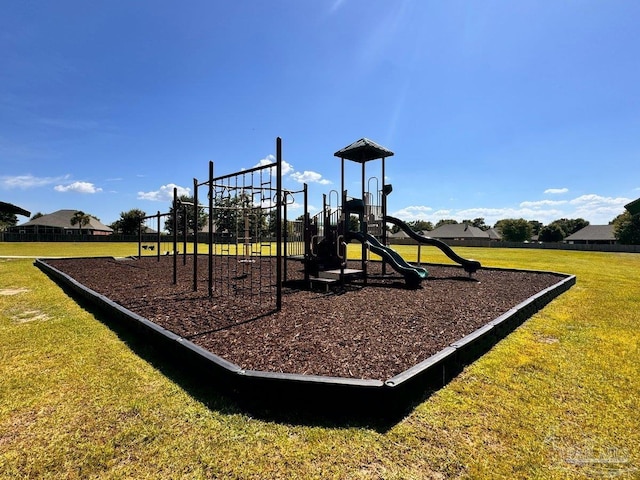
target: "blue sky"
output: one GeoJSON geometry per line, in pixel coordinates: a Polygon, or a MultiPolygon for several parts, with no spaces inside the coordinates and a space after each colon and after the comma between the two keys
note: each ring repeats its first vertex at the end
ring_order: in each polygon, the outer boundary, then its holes
{"type": "MultiPolygon", "coordinates": [[[[169,210],[169,195],[174,185],[191,194],[193,178],[206,179],[209,159],[214,161],[216,175],[254,166],[275,153],[275,137],[283,137],[283,157],[289,166],[284,185],[295,190],[307,179],[312,209],[321,208],[322,194],[340,188],[340,161],[332,153],[364,136],[396,152],[386,163],[387,182],[394,184],[388,212],[407,220],[471,219],[483,216],[490,225],[503,218],[524,218],[548,223],[557,218],[585,218],[594,224],[609,222],[640,194],[640,3],[635,1],[496,1],[266,0],[222,2],[206,1],[34,1],[4,2],[0,25],[0,199],[34,212],[50,213],[63,208],[83,210],[109,224],[136,207],[150,213],[169,210]]],[[[347,167],[347,189],[360,192],[360,169],[347,167]]],[[[379,175],[379,162],[371,162],[366,175],[379,175]]]]}

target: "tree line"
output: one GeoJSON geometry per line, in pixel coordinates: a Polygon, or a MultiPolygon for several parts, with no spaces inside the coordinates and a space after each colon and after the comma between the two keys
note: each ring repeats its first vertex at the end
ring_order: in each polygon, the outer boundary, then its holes
{"type": "MultiPolygon", "coordinates": [[[[406,222],[415,232],[428,232],[446,224],[465,224],[479,228],[484,231],[493,228],[500,234],[503,240],[513,242],[523,242],[535,239],[541,242],[561,242],[567,237],[582,229],[590,224],[587,220],[580,218],[573,219],[565,218],[557,219],[546,225],[536,220],[514,219],[503,219],[498,221],[491,227],[485,223],[485,219],[480,217],[459,222],[454,219],[443,219],[434,224],[429,221],[419,220],[406,222]]],[[[614,236],[620,244],[640,244],[640,214],[632,215],[628,212],[624,212],[608,223],[614,226],[614,236]]],[[[390,230],[394,233],[400,231],[399,227],[395,226],[390,230]]]]}
{"type": "MultiPolygon", "coordinates": [[[[492,226],[487,225],[483,217],[458,221],[454,219],[442,219],[435,224],[429,221],[419,220],[406,222],[415,232],[427,232],[446,224],[466,224],[479,228],[484,231],[494,228],[505,241],[518,242],[530,241],[534,238],[541,242],[560,242],[570,235],[589,225],[587,220],[580,218],[573,219],[563,218],[555,220],[546,225],[536,220],[514,219],[501,219],[492,226]]],[[[275,234],[275,209],[266,210],[255,206],[248,195],[240,195],[217,201],[212,220],[217,232],[227,233],[233,236],[243,236],[246,231],[250,231],[252,236],[266,236],[275,234]]],[[[193,197],[184,195],[179,198],[178,209],[171,203],[169,211],[165,216],[164,231],[173,234],[173,217],[177,214],[177,234],[183,234],[186,221],[187,232],[193,232],[197,222],[197,231],[202,231],[208,222],[208,217],[205,206],[199,206],[197,217],[193,216],[193,197]]],[[[626,211],[608,223],[614,225],[614,236],[620,244],[640,244],[640,214],[633,215],[626,211]]],[[[131,209],[120,214],[120,218],[108,226],[116,233],[135,236],[144,225],[147,213],[139,209],[131,209]]],[[[87,225],[92,217],[100,220],[94,216],[78,210],[71,219],[71,223],[81,228],[87,225]]],[[[8,227],[18,225],[17,215],[0,212],[0,232],[8,227]]],[[[32,216],[32,220],[44,215],[39,212],[32,216]]],[[[390,231],[394,233],[400,230],[395,224],[390,231]]]]}
{"type": "MultiPolygon", "coordinates": [[[[242,237],[247,233],[253,237],[261,237],[266,236],[275,231],[275,209],[267,210],[253,204],[250,196],[243,194],[237,196],[220,199],[216,202],[212,215],[212,221],[216,232],[234,237],[242,237]]],[[[193,232],[197,226],[197,231],[203,231],[209,220],[209,216],[204,205],[198,205],[197,216],[193,214],[193,197],[182,195],[179,199],[177,209],[171,201],[169,211],[164,214],[163,230],[173,235],[175,217],[176,232],[179,236],[185,233],[185,225],[187,233],[193,232]]],[[[133,235],[138,233],[140,228],[144,229],[145,217],[152,217],[138,208],[121,213],[119,219],[108,226],[116,232],[126,235],[133,235]]]]}

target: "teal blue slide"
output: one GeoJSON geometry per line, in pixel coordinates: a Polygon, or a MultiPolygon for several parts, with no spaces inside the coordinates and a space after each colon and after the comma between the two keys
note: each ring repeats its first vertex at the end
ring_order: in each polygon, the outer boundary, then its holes
{"type": "Polygon", "coordinates": [[[421,281],[427,278],[428,274],[427,270],[423,268],[414,266],[410,264],[399,254],[390,248],[383,245],[373,236],[367,233],[355,232],[350,232],[349,237],[357,240],[367,245],[370,251],[383,258],[394,270],[403,275],[407,284],[413,286],[419,285],[421,281]]]}

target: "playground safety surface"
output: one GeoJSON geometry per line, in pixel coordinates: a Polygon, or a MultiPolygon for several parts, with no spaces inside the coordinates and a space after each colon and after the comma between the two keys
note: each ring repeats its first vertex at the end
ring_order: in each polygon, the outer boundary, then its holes
{"type": "MultiPolygon", "coordinates": [[[[301,283],[292,282],[284,291],[281,310],[275,313],[271,293],[249,295],[239,287],[237,295],[209,298],[207,288],[207,257],[200,256],[198,262],[198,291],[193,291],[192,268],[193,256],[188,256],[186,266],[179,260],[177,286],[172,283],[172,257],[144,257],[138,260],[105,258],[47,259],[46,263],[88,288],[173,333],[246,370],[385,381],[408,370],[491,322],[528,299],[566,279],[565,274],[483,268],[470,277],[458,266],[425,265],[430,274],[419,289],[407,289],[402,278],[395,275],[381,276],[381,263],[368,262],[370,277],[365,287],[361,281],[328,292],[312,291],[294,288],[301,283]]],[[[300,263],[288,262],[288,278],[301,281],[300,263]]],[[[262,269],[275,268],[275,259],[261,257],[262,269]]],[[[241,275],[229,277],[241,287],[241,275]]],[[[352,263],[349,267],[358,268],[360,263],[352,263]]]]}

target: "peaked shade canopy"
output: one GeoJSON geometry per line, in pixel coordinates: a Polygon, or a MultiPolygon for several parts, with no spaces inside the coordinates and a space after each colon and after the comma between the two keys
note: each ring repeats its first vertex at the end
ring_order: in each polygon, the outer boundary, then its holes
{"type": "Polygon", "coordinates": [[[631,202],[626,205],[625,204],[625,209],[630,213],[633,215],[640,213],[640,199],[631,202]]]}
{"type": "Polygon", "coordinates": [[[17,214],[29,217],[30,216],[30,212],[10,203],[2,202],[0,200],[0,212],[2,212],[12,214],[17,214]]]}
{"type": "Polygon", "coordinates": [[[366,138],[362,138],[335,153],[334,156],[344,159],[351,160],[360,163],[364,163],[368,161],[393,156],[395,153],[381,146],[373,141],[366,138]]]}

